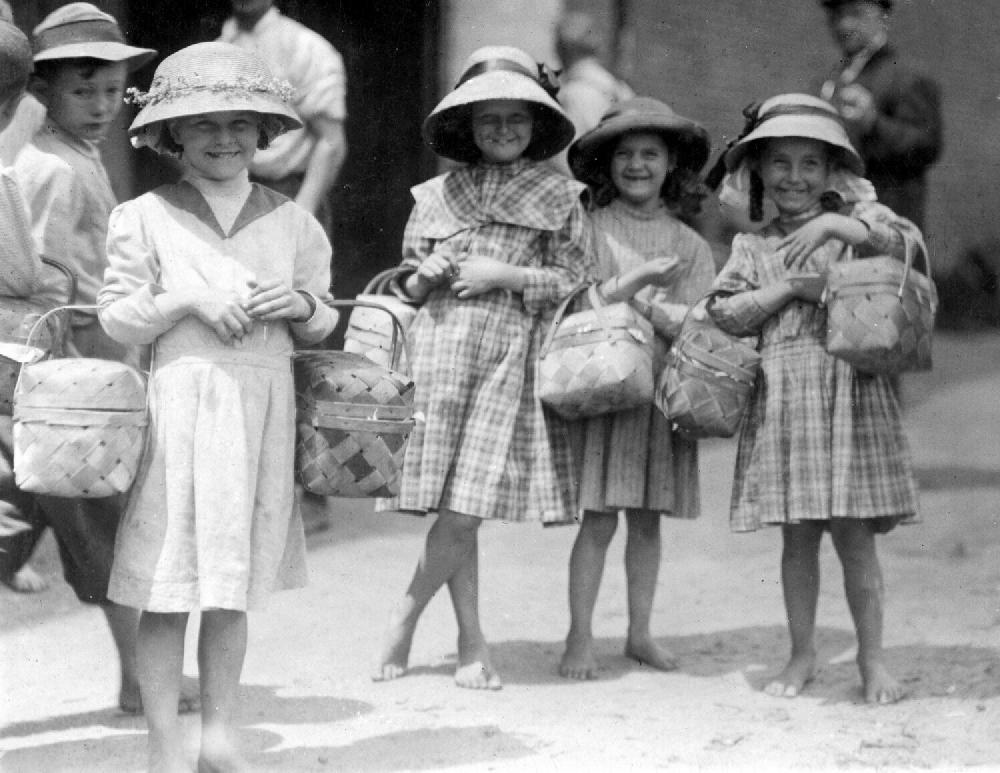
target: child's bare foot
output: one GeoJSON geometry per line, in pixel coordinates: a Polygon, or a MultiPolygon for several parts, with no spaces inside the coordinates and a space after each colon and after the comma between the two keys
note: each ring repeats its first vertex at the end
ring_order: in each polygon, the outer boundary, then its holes
{"type": "Polygon", "coordinates": [[[777,697],[797,697],[803,689],[813,678],[815,674],[815,653],[809,653],[802,655],[793,655],[784,669],[764,687],[764,692],[769,695],[777,697]]]}
{"type": "Polygon", "coordinates": [[[626,641],[624,652],[625,656],[642,664],[659,670],[666,671],[676,670],[678,666],[677,658],[673,653],[657,644],[652,637],[630,638],[626,641]]]}
{"type": "Polygon", "coordinates": [[[409,652],[411,647],[414,629],[402,622],[392,621],[387,632],[383,651],[372,675],[373,681],[390,681],[404,676],[407,670],[409,652]]]}
{"type": "Polygon", "coordinates": [[[226,733],[207,731],[203,730],[197,766],[198,773],[244,773],[250,770],[249,766],[240,754],[235,745],[226,733]]]}
{"type": "Polygon", "coordinates": [[[151,732],[148,766],[149,773],[192,773],[192,769],[185,757],[182,743],[168,743],[163,739],[156,739],[155,734],[151,732]]]}
{"type": "Polygon", "coordinates": [[[597,678],[598,665],[594,655],[591,637],[576,637],[570,634],[566,641],[566,648],[559,665],[559,674],[566,678],[581,680],[591,680],[597,678]]]}
{"type": "Polygon", "coordinates": [[[891,676],[883,664],[879,660],[869,663],[858,663],[861,673],[865,702],[885,705],[897,702],[906,697],[907,692],[904,686],[891,676]]]}
{"type": "Polygon", "coordinates": [[[13,590],[20,593],[36,593],[46,590],[49,586],[48,581],[34,570],[34,568],[26,564],[10,576],[3,579],[3,583],[13,590]]]}
{"type": "MultiPolygon", "coordinates": [[[[199,681],[189,677],[183,677],[178,704],[178,713],[183,714],[198,712],[201,707],[199,681]]],[[[119,696],[119,708],[123,713],[137,716],[143,714],[143,707],[138,683],[133,681],[127,684],[123,683],[119,696]]]]}
{"type": "Polygon", "coordinates": [[[500,690],[502,686],[502,681],[492,665],[489,654],[488,647],[485,641],[481,639],[464,645],[459,636],[458,654],[459,664],[455,672],[455,681],[458,686],[469,689],[490,690],[500,690]]]}

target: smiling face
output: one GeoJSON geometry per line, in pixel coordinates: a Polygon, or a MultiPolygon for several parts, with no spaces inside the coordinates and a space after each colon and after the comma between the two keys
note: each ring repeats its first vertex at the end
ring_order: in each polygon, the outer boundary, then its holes
{"type": "Polygon", "coordinates": [[[763,182],[764,194],[774,202],[781,216],[791,217],[804,215],[818,207],[821,195],[826,191],[831,165],[827,145],[819,140],[793,137],[768,139],[761,153],[759,171],[763,182]]]}
{"type": "Polygon", "coordinates": [[[46,106],[49,119],[69,134],[80,139],[95,142],[103,140],[122,107],[127,68],[124,63],[107,63],[99,66],[68,64],[56,68],[39,87],[37,93],[46,106]]]}
{"type": "Polygon", "coordinates": [[[201,114],[172,121],[169,127],[173,140],[183,148],[182,162],[197,174],[205,179],[220,181],[233,179],[246,170],[255,153],[260,134],[259,117],[256,113],[247,111],[228,111],[201,114]]]}
{"type": "Polygon", "coordinates": [[[660,193],[666,176],[676,165],[673,154],[660,134],[641,132],[626,134],[620,138],[612,153],[610,168],[612,180],[621,198],[632,206],[643,209],[652,209],[660,206],[660,193]]]}
{"type": "Polygon", "coordinates": [[[828,11],[828,23],[836,41],[846,55],[851,56],[872,45],[885,33],[887,25],[887,14],[878,3],[870,0],[854,0],[850,2],[844,2],[828,11]]]}
{"type": "Polygon", "coordinates": [[[533,112],[526,102],[515,100],[490,100],[473,104],[472,109],[473,139],[486,162],[499,164],[510,163],[520,158],[531,142],[533,122],[533,112]]]}

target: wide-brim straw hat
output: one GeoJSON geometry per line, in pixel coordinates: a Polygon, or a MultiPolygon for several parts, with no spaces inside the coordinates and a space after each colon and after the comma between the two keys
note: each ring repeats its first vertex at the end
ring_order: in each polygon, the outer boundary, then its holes
{"type": "Polygon", "coordinates": [[[619,138],[628,133],[645,132],[659,134],[676,154],[676,166],[697,172],[701,170],[708,158],[711,144],[707,131],[697,122],[679,115],[663,102],[649,97],[636,97],[613,106],[606,112],[597,126],[576,140],[569,149],[568,162],[575,176],[583,182],[592,182],[606,174],[610,150],[619,138]]]}
{"type": "Polygon", "coordinates": [[[130,71],[139,68],[156,55],[156,50],[127,45],[115,17],[101,11],[91,3],[75,2],[60,7],[48,15],[33,29],[32,38],[33,58],[35,62],[84,58],[95,59],[113,63],[124,62],[130,71]]]}
{"type": "Polygon", "coordinates": [[[285,81],[274,78],[264,62],[255,54],[228,43],[206,42],[189,46],[164,59],[156,69],[150,89],[145,94],[131,90],[129,100],[143,106],[128,130],[135,147],[147,146],[161,151],[162,132],[166,122],[179,118],[208,113],[232,111],[249,111],[261,115],[261,126],[270,140],[286,131],[300,128],[302,124],[290,104],[295,90],[285,81]]]}
{"type": "Polygon", "coordinates": [[[744,159],[754,143],[765,139],[794,137],[818,140],[830,146],[841,164],[859,176],[864,175],[864,162],[850,141],[841,119],[835,107],[828,102],[812,95],[793,93],[775,96],[762,103],[757,113],[753,129],[729,149],[725,156],[725,164],[728,171],[735,171],[744,159]]]}
{"type": "Polygon", "coordinates": [[[482,156],[472,137],[472,107],[475,103],[493,100],[527,101],[533,108],[534,117],[531,140],[523,156],[533,160],[547,159],[557,154],[571,142],[575,133],[574,125],[556,101],[541,85],[538,65],[532,58],[518,48],[506,46],[491,46],[478,49],[468,58],[457,86],[439,102],[423,124],[423,138],[438,155],[457,161],[471,163],[482,156]]]}

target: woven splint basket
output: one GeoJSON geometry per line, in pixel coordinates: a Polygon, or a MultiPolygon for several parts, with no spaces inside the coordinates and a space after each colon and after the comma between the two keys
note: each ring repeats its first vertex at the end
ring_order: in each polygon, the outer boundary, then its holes
{"type": "MultiPolygon", "coordinates": [[[[296,473],[305,489],[317,495],[360,498],[367,497],[391,497],[398,494],[403,459],[409,435],[414,425],[414,384],[409,378],[395,370],[380,366],[365,356],[355,353],[335,351],[306,351],[295,354],[297,418],[296,473]]],[[[395,332],[392,341],[391,364],[398,363],[405,342],[399,319],[389,313],[395,332]]],[[[330,305],[358,308],[358,301],[332,301],[330,305]]]]}
{"type": "Polygon", "coordinates": [[[13,404],[14,472],[17,486],[25,491],[74,498],[105,497],[125,492],[130,488],[136,474],[144,444],[147,421],[145,377],[132,367],[118,362],[89,358],[48,359],[23,365],[15,390],[13,404]]]}
{"type": "Polygon", "coordinates": [[[540,400],[565,418],[574,419],[630,409],[653,402],[653,328],[628,302],[605,304],[593,284],[587,291],[591,308],[566,315],[567,307],[584,288],[566,298],[558,309],[540,351],[538,367],[538,385],[540,400]]]}
{"type": "Polygon", "coordinates": [[[409,372],[405,352],[401,354],[398,363],[393,364],[393,352],[395,351],[396,327],[386,309],[395,317],[404,332],[408,329],[417,313],[418,308],[389,293],[390,283],[398,274],[398,269],[390,269],[376,275],[355,299],[361,303],[352,310],[344,337],[344,352],[362,354],[383,367],[409,372]]]}
{"type": "Polygon", "coordinates": [[[761,357],[754,348],[722,331],[705,318],[703,307],[696,305],[697,315],[689,313],[667,356],[667,363],[660,375],[654,403],[678,428],[695,437],[731,437],[739,427],[758,373],[761,357]]]}
{"type": "Polygon", "coordinates": [[[861,371],[869,373],[896,373],[911,370],[929,370],[932,364],[931,342],[938,301],[937,292],[930,275],[930,265],[925,248],[921,245],[907,250],[906,263],[889,256],[858,259],[836,263],[829,269],[825,294],[827,310],[826,350],[861,371]],[[925,274],[915,270],[912,264],[913,252],[923,255],[925,274]]]}

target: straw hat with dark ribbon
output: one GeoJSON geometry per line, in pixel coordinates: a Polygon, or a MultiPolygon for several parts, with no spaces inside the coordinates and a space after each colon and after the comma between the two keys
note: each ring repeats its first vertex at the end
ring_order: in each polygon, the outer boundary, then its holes
{"type": "Polygon", "coordinates": [[[762,103],[757,111],[748,117],[747,131],[728,149],[724,156],[725,167],[729,172],[735,171],[747,154],[752,144],[762,139],[792,137],[820,140],[830,146],[842,165],[859,176],[863,175],[865,164],[849,139],[841,118],[833,105],[817,97],[805,94],[792,93],[775,96],[762,103]]]}
{"type": "Polygon", "coordinates": [[[710,141],[707,131],[699,124],[676,113],[663,102],[649,97],[636,97],[613,106],[606,112],[598,126],[579,138],[571,145],[568,155],[568,162],[575,176],[583,182],[592,183],[607,172],[608,154],[613,143],[626,133],[648,132],[662,135],[667,143],[675,152],[677,166],[697,173],[704,166],[710,151],[710,141]]]}
{"type": "Polygon", "coordinates": [[[150,89],[144,93],[131,89],[127,100],[142,106],[129,129],[134,147],[147,146],[162,152],[162,129],[165,122],[182,117],[216,112],[249,111],[261,115],[261,127],[270,140],[282,133],[303,126],[290,104],[295,90],[285,81],[274,78],[264,62],[256,55],[231,44],[218,42],[192,44],[164,59],[157,68],[150,89]]]}
{"type": "Polygon", "coordinates": [[[114,17],[101,11],[94,5],[84,2],[74,2],[60,7],[48,15],[33,29],[32,42],[35,62],[64,59],[89,58],[113,62],[124,62],[131,71],[146,63],[156,54],[155,50],[127,45],[117,22],[114,17]]]}
{"type": "Polygon", "coordinates": [[[554,75],[518,48],[506,46],[488,46],[476,50],[465,63],[462,75],[454,90],[443,98],[423,123],[423,138],[438,155],[461,162],[473,162],[481,158],[481,152],[474,142],[472,130],[472,104],[492,100],[514,100],[527,102],[533,107],[534,117],[531,140],[524,154],[528,159],[541,160],[554,156],[571,142],[575,133],[573,124],[553,97],[557,89],[554,75]]]}

